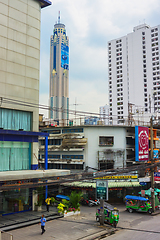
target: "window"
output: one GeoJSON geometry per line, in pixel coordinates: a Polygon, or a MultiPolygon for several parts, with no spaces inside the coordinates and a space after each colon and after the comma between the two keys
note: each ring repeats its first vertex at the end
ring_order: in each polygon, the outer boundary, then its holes
{"type": "Polygon", "coordinates": [[[32,113],[30,112],[21,111],[17,110],[7,109],[0,108],[0,128],[10,130],[21,130],[19,129],[26,131],[31,131],[32,129],[32,123],[31,125],[32,119],[32,113]]]}
{"type": "Polygon", "coordinates": [[[48,141],[48,145],[61,145],[61,141],[63,140],[60,139],[49,139],[48,141]]]}
{"type": "Polygon", "coordinates": [[[100,162],[100,170],[110,169],[114,169],[114,160],[106,160],[108,161],[100,162]]]}
{"type": "Polygon", "coordinates": [[[104,146],[108,145],[109,146],[113,146],[114,142],[114,137],[112,136],[99,136],[99,144],[100,146],[104,146]]]}

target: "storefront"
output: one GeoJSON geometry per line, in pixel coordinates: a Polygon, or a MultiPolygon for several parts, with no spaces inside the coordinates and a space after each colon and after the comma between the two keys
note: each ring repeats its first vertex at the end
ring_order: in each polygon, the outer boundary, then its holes
{"type": "MultiPolygon", "coordinates": [[[[119,181],[109,180],[108,183],[108,202],[116,203],[121,202],[123,202],[125,195],[135,193],[133,194],[138,194],[138,190],[139,192],[141,190],[141,186],[138,181],[119,181]]],[[[73,182],[71,183],[66,183],[62,184],[62,187],[64,187],[65,194],[69,194],[70,192],[74,190],[78,191],[82,191],[82,193],[88,196],[88,198],[94,199],[96,195],[96,182],[73,182]]]]}
{"type": "MultiPolygon", "coordinates": [[[[39,194],[44,196],[43,197],[43,201],[44,201],[47,195],[47,190],[48,186],[46,184],[46,179],[51,178],[56,178],[60,176],[69,175],[71,171],[67,170],[63,170],[52,169],[48,170],[30,170],[16,171],[12,171],[0,172],[0,215],[12,214],[13,213],[25,211],[34,211],[35,209],[35,205],[38,203],[39,199],[39,194]],[[42,188],[41,192],[39,193],[37,189],[42,188]]],[[[51,180],[47,183],[51,185],[51,180]]],[[[53,183],[54,185],[54,180],[53,183]]]]}
{"type": "Polygon", "coordinates": [[[4,215],[7,214],[13,213],[21,211],[25,211],[32,210],[32,193],[31,189],[27,188],[28,189],[17,189],[10,191],[1,191],[0,194],[0,214],[4,215]]]}

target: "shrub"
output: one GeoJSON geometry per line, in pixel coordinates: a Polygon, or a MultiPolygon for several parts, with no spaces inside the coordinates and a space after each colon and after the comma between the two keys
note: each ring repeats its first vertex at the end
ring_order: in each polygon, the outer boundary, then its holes
{"type": "Polygon", "coordinates": [[[71,192],[70,199],[70,203],[72,208],[78,209],[80,206],[79,202],[80,202],[82,195],[82,193],[81,192],[77,193],[78,192],[75,191],[71,192]]]}

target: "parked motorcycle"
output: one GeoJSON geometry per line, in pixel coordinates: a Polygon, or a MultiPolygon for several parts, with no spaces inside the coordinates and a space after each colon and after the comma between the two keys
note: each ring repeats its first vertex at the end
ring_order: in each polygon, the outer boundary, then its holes
{"type": "Polygon", "coordinates": [[[100,203],[99,199],[91,200],[90,198],[88,201],[88,206],[90,207],[94,206],[98,206],[100,203]]]}

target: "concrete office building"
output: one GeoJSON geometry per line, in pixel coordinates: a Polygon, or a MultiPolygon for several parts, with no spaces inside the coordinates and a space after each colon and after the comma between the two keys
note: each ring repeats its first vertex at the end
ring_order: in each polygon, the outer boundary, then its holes
{"type": "MultiPolygon", "coordinates": [[[[39,120],[39,109],[34,105],[39,104],[39,78],[40,56],[40,42],[41,12],[41,8],[52,4],[48,1],[20,0],[0,0],[0,16],[1,20],[0,27],[0,96],[1,99],[0,104],[0,127],[1,131],[4,129],[11,130],[32,131],[38,132],[39,120]]],[[[26,166],[23,166],[22,169],[28,169],[38,164],[36,159],[38,150],[38,143],[33,141],[32,145],[28,142],[19,143],[12,138],[13,141],[9,142],[8,141],[4,142],[0,138],[0,149],[2,149],[0,156],[0,160],[8,161],[8,153],[7,149],[12,149],[12,153],[16,151],[15,161],[22,160],[20,150],[25,149],[24,159],[26,160],[26,166]]],[[[9,170],[16,170],[21,168],[15,166],[21,163],[16,162],[13,168],[6,165],[0,164],[0,171],[9,170]]]]}
{"type": "MultiPolygon", "coordinates": [[[[0,177],[1,181],[0,192],[0,213],[3,214],[26,210],[33,210],[35,205],[36,197],[32,199],[33,187],[20,188],[29,182],[29,186],[43,178],[49,176],[57,175],[57,172],[49,171],[37,171],[38,165],[38,136],[44,136],[46,140],[46,148],[47,150],[48,134],[38,133],[39,127],[39,77],[40,55],[40,38],[41,16],[41,8],[51,5],[50,0],[0,0],[0,77],[0,163],[0,177]]],[[[47,156],[46,163],[45,169],[47,169],[47,156]]]]}
{"type": "Polygon", "coordinates": [[[129,113],[135,114],[133,118],[140,114],[140,111],[144,117],[145,121],[148,121],[150,115],[154,112],[159,112],[160,100],[160,77],[159,62],[160,64],[159,56],[160,52],[159,47],[160,41],[159,37],[160,31],[160,25],[155,27],[151,27],[145,23],[134,28],[132,33],[130,33],[125,36],[112,40],[108,42],[108,63],[109,85],[109,90],[110,120],[116,123],[123,123],[128,120],[129,113]],[[115,117],[112,116],[117,116],[117,120],[115,117]],[[148,116],[146,119],[145,116],[148,116]]]}
{"type": "Polygon", "coordinates": [[[50,88],[49,92],[50,102],[50,106],[51,108],[49,116],[50,119],[54,119],[58,125],[64,124],[68,123],[69,115],[69,39],[67,35],[66,37],[66,32],[65,25],[61,23],[60,22],[60,14],[58,18],[58,24],[57,22],[54,26],[53,34],[50,39],[50,88]]]}

